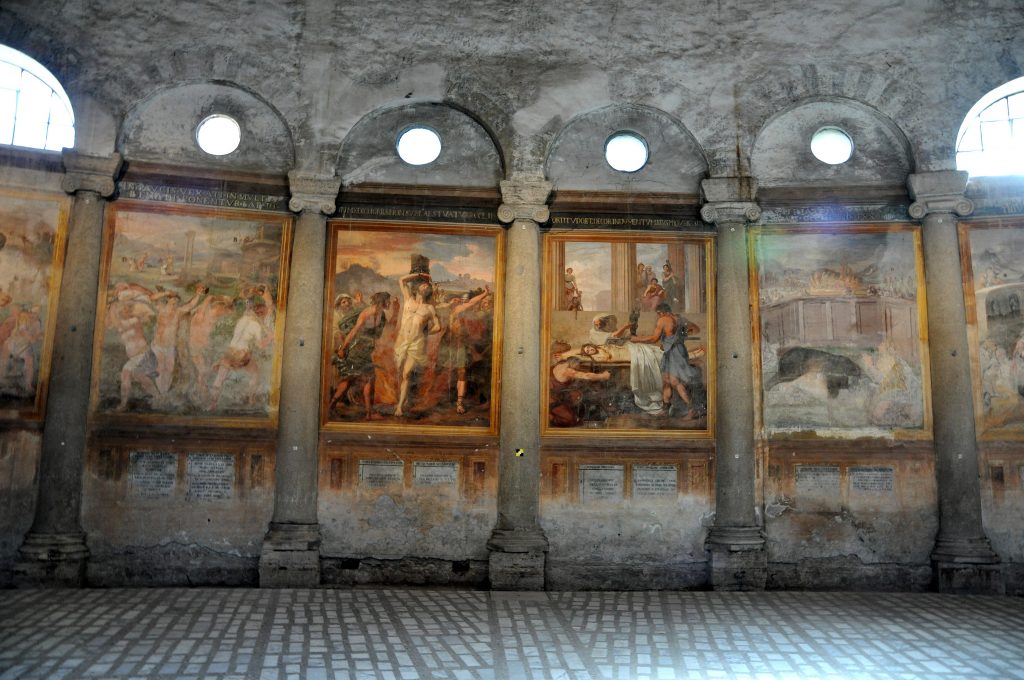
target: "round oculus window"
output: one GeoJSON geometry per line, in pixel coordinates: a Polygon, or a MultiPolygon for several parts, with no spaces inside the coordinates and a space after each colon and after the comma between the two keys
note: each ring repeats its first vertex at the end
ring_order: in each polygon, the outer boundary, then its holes
{"type": "Polygon", "coordinates": [[[649,150],[646,142],[640,135],[630,132],[619,132],[612,135],[605,144],[605,158],[610,167],[617,171],[624,172],[636,172],[645,166],[649,158],[649,150]]]}
{"type": "Polygon", "coordinates": [[[838,127],[829,126],[820,129],[812,136],[810,146],[812,154],[819,160],[827,164],[834,165],[842,164],[849,160],[853,152],[853,141],[847,133],[838,127]]]}
{"type": "Polygon", "coordinates": [[[196,129],[196,140],[200,148],[209,155],[221,156],[229,154],[236,150],[239,146],[241,133],[239,124],[231,117],[221,114],[216,114],[208,117],[199,123],[196,129]]]}
{"type": "Polygon", "coordinates": [[[417,126],[405,130],[399,135],[396,146],[399,157],[405,162],[411,165],[425,165],[431,163],[439,157],[442,145],[440,137],[437,132],[429,128],[417,126]]]}

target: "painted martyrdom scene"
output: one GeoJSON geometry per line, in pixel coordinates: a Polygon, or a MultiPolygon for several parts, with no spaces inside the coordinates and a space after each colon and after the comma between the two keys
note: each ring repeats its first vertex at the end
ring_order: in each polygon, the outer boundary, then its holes
{"type": "Polygon", "coordinates": [[[833,432],[839,436],[888,435],[894,430],[927,430],[926,381],[923,359],[922,319],[918,291],[922,289],[917,232],[910,229],[860,230],[827,232],[754,232],[760,327],[764,423],[769,432],[804,431],[833,432]]]}
{"type": "Polygon", "coordinates": [[[41,417],[43,408],[41,382],[45,375],[52,343],[50,318],[56,311],[55,306],[59,279],[55,278],[67,215],[67,203],[64,198],[27,193],[0,194],[0,411],[27,417],[41,417]]]}
{"type": "Polygon", "coordinates": [[[969,240],[974,300],[976,305],[979,371],[981,387],[980,403],[982,430],[1023,434],[1024,430],[1024,317],[1021,312],[1024,301],[1024,229],[1001,227],[973,227],[966,231],[969,240]]]}
{"type": "Polygon", "coordinates": [[[267,419],[276,414],[277,383],[275,354],[282,322],[280,293],[289,220],[282,216],[208,211],[161,210],[120,208],[108,217],[103,307],[97,326],[97,359],[94,366],[94,396],[98,412],[141,415],[154,414],[189,417],[267,419]]]}
{"type": "Polygon", "coordinates": [[[333,232],[332,266],[329,284],[330,306],[325,321],[323,423],[345,429],[354,426],[428,426],[492,429],[496,407],[494,391],[496,313],[500,255],[499,231],[488,229],[396,226],[378,227],[338,224],[333,232]]]}
{"type": "Polygon", "coordinates": [[[714,340],[709,336],[708,267],[709,245],[705,239],[650,235],[627,237],[552,235],[547,240],[546,290],[547,402],[546,433],[566,433],[594,430],[631,432],[646,431],[707,431],[709,402],[708,351],[714,340]]]}

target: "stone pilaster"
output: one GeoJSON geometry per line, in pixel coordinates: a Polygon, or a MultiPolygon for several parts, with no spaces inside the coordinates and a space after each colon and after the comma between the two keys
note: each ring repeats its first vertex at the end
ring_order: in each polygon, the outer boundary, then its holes
{"type": "Polygon", "coordinates": [[[103,157],[88,156],[66,149],[63,154],[65,172],[61,188],[75,196],[69,217],[65,263],[57,309],[54,346],[42,440],[38,493],[33,524],[22,545],[14,569],[14,583],[21,587],[56,586],[80,586],[84,584],[86,564],[89,554],[80,520],[84,456],[86,445],[90,378],[102,240],[105,200],[114,193],[122,162],[119,154],[103,157]]]}
{"type": "Polygon", "coordinates": [[[542,178],[522,177],[501,182],[503,203],[498,210],[498,220],[509,225],[507,236],[505,270],[506,290],[515,290],[515,295],[506,296],[504,305],[498,507],[498,522],[489,542],[489,574],[492,588],[502,590],[543,590],[545,561],[548,544],[538,520],[540,460],[540,343],[541,289],[540,225],[549,219],[547,201],[552,186],[542,178]],[[517,456],[516,449],[523,449],[523,455],[517,456]]]}
{"type": "Polygon", "coordinates": [[[711,583],[715,590],[763,590],[768,576],[764,535],[756,514],[753,376],[753,340],[750,302],[747,224],[760,218],[761,210],[753,200],[756,193],[756,181],[749,178],[715,178],[702,181],[705,203],[701,211],[701,218],[717,227],[716,260],[716,312],[717,340],[716,383],[717,387],[716,432],[716,518],[707,540],[711,561],[711,583]]]}
{"type": "Polygon", "coordinates": [[[993,552],[982,525],[979,475],[965,306],[956,218],[972,214],[974,205],[964,195],[967,179],[967,172],[943,171],[910,175],[908,179],[909,192],[914,201],[909,209],[910,217],[922,221],[922,245],[926,281],[935,458],[939,501],[939,530],[932,556],[934,582],[941,592],[972,592],[1003,593],[1004,583],[998,556],[993,552]]]}
{"type": "Polygon", "coordinates": [[[313,175],[294,171],[289,174],[291,194],[289,208],[299,214],[294,234],[287,295],[292,304],[288,305],[283,346],[274,512],[261,554],[259,567],[260,587],[313,587],[320,583],[320,538],[317,514],[319,416],[319,393],[326,249],[326,219],[335,209],[341,179],[327,175],[313,175]]]}

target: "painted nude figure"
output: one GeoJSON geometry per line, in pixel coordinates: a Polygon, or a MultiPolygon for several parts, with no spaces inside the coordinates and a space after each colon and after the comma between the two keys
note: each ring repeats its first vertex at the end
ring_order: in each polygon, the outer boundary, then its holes
{"type": "Polygon", "coordinates": [[[175,365],[177,333],[182,319],[196,309],[203,295],[209,290],[200,284],[191,299],[182,306],[179,293],[172,291],[165,291],[154,294],[153,301],[159,301],[154,336],[151,349],[156,357],[158,375],[155,383],[162,394],[170,390],[175,365]]]}
{"type": "Polygon", "coordinates": [[[414,273],[403,276],[399,281],[404,300],[401,321],[395,347],[395,362],[401,377],[399,396],[394,415],[401,417],[405,415],[410,381],[413,371],[427,363],[427,336],[441,331],[441,325],[432,300],[433,287],[429,275],[420,273],[414,273]],[[410,285],[417,279],[414,292],[410,292],[410,285]]]}

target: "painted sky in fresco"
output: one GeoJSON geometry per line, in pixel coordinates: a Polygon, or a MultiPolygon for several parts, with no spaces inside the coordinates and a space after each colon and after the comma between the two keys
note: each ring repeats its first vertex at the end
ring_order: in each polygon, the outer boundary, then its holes
{"type": "Polygon", "coordinates": [[[342,272],[357,264],[370,268],[386,277],[399,277],[409,273],[412,254],[420,254],[430,258],[433,275],[438,276],[438,267],[442,267],[453,275],[469,274],[472,278],[493,283],[493,273],[496,241],[493,236],[483,236],[443,234],[392,233],[377,231],[340,231],[338,241],[338,254],[335,273],[342,272]]]}

